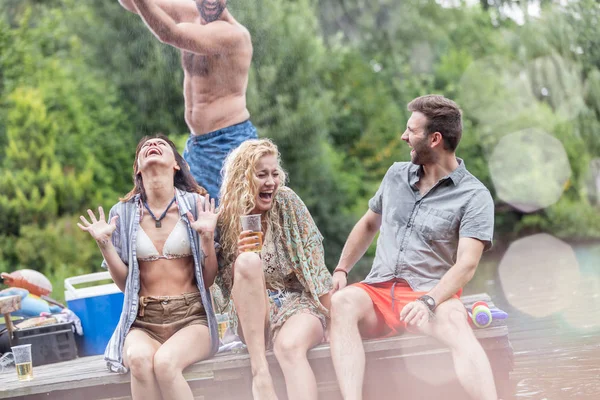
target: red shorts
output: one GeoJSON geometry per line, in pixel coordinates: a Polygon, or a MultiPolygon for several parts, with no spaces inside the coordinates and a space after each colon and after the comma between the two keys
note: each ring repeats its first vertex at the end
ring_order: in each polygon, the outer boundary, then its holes
{"type": "MultiPolygon", "coordinates": [[[[352,285],[365,291],[371,299],[378,319],[378,323],[375,331],[369,332],[369,337],[388,337],[396,335],[402,330],[407,330],[407,324],[399,319],[400,313],[405,305],[428,293],[429,292],[419,292],[413,291],[406,281],[387,281],[382,283],[370,284],[360,282],[352,285]],[[395,282],[393,300],[391,291],[395,282]]],[[[462,292],[462,288],[452,297],[459,298],[462,292]]]]}

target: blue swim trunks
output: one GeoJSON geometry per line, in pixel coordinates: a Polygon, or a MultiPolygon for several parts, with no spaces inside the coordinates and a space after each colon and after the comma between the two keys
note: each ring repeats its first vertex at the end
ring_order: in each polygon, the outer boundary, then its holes
{"type": "Polygon", "coordinates": [[[247,121],[202,135],[198,135],[190,134],[183,153],[183,157],[189,165],[191,172],[198,184],[206,189],[212,198],[218,199],[220,186],[222,181],[221,172],[224,160],[229,153],[243,142],[249,139],[254,139],[258,138],[256,129],[248,119],[247,121]]]}

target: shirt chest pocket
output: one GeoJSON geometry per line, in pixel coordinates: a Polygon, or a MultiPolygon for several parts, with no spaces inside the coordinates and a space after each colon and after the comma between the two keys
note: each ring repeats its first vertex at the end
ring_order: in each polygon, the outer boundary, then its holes
{"type": "Polygon", "coordinates": [[[431,241],[451,239],[454,235],[454,230],[453,223],[455,216],[453,213],[437,209],[431,208],[425,211],[422,216],[421,233],[426,240],[431,241]]]}

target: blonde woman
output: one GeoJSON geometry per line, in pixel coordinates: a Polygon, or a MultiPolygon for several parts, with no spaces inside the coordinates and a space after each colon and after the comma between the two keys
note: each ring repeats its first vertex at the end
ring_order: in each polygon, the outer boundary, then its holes
{"type": "Polygon", "coordinates": [[[267,139],[245,141],[226,158],[222,188],[219,224],[222,262],[217,281],[226,298],[232,297],[238,323],[238,332],[248,346],[253,376],[253,395],[255,399],[275,399],[276,396],[265,355],[266,347],[272,347],[284,374],[289,399],[318,399],[316,379],[307,360],[307,351],[322,342],[328,317],[329,293],[332,288],[331,275],[325,266],[322,237],[305,205],[295,192],[285,186],[285,174],[280,164],[280,157],[277,147],[267,139]],[[259,247],[259,236],[248,231],[241,232],[240,216],[261,213],[263,244],[260,253],[249,251],[259,247]]]}

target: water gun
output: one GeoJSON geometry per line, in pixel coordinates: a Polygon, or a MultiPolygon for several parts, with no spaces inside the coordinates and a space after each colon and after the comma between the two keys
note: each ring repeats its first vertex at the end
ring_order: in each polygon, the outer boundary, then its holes
{"type": "Polygon", "coordinates": [[[479,301],[474,303],[471,310],[468,311],[470,319],[475,326],[479,328],[486,328],[491,324],[493,320],[501,319],[505,319],[508,317],[508,313],[496,308],[490,309],[486,302],[479,301]]]}

